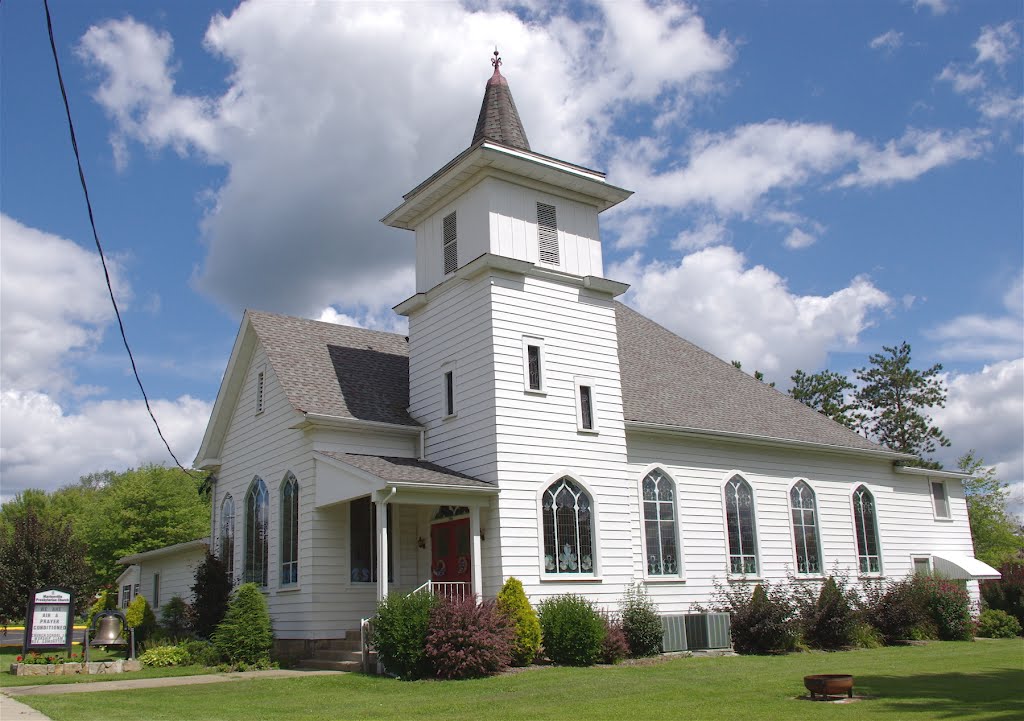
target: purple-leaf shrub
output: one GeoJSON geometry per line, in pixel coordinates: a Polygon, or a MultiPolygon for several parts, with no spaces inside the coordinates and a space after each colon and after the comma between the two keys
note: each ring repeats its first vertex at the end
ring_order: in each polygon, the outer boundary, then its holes
{"type": "Polygon", "coordinates": [[[604,664],[615,664],[630,655],[630,649],[621,620],[612,617],[605,611],[602,615],[605,629],[605,636],[602,644],[601,659],[604,664]]]}
{"type": "Polygon", "coordinates": [[[487,601],[478,605],[472,597],[464,600],[443,599],[431,609],[425,649],[425,655],[437,679],[459,679],[481,677],[495,674],[506,668],[510,662],[514,631],[506,616],[498,611],[493,601],[487,601]]]}

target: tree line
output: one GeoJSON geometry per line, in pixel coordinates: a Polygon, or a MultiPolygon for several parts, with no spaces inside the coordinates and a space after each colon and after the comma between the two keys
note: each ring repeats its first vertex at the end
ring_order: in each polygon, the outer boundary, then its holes
{"type": "Polygon", "coordinates": [[[88,608],[96,591],[112,585],[125,567],[117,563],[118,559],[133,554],[204,537],[210,533],[210,501],[205,491],[206,474],[151,464],[119,473],[108,471],[90,474],[56,491],[26,490],[0,507],[0,623],[22,617],[30,590],[49,585],[62,585],[73,589],[79,610],[88,608]]]}

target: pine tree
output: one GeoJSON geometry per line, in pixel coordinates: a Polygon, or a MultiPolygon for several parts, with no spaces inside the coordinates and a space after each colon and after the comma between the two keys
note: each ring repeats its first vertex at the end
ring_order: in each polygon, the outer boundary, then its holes
{"type": "Polygon", "coordinates": [[[808,374],[798,369],[791,377],[792,385],[789,393],[792,397],[835,421],[855,430],[861,418],[857,411],[857,404],[846,393],[856,388],[845,375],[827,370],[812,374],[808,374]]]}

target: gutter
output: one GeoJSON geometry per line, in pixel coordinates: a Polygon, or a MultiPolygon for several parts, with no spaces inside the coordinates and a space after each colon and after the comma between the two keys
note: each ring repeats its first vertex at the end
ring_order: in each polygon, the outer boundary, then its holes
{"type": "Polygon", "coordinates": [[[971,473],[937,470],[914,466],[895,465],[894,470],[897,473],[902,474],[959,480],[963,480],[971,477],[971,473]]]}
{"type": "Polygon", "coordinates": [[[409,435],[418,434],[422,431],[422,427],[418,425],[415,426],[327,415],[308,412],[304,412],[302,421],[290,427],[292,429],[305,429],[311,426],[318,426],[362,430],[374,430],[396,432],[409,435]]]}

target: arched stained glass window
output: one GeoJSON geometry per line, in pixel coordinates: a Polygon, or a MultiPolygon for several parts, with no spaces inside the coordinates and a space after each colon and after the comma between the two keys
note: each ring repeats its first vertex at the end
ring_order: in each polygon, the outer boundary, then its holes
{"type": "Polygon", "coordinates": [[[814,490],[805,482],[800,480],[790,489],[790,498],[797,566],[797,573],[802,574],[820,574],[822,569],[821,556],[814,490]]]}
{"type": "Polygon", "coordinates": [[[252,582],[263,586],[267,586],[268,564],[268,530],[269,526],[268,505],[269,496],[265,483],[257,475],[251,483],[245,498],[245,546],[243,576],[243,582],[252,582]]]}
{"type": "Polygon", "coordinates": [[[299,490],[297,478],[289,471],[283,480],[281,490],[281,574],[280,585],[289,585],[298,583],[298,576],[299,560],[298,556],[299,516],[299,490]]]}
{"type": "Polygon", "coordinates": [[[853,493],[854,519],[856,534],[860,573],[877,573],[881,572],[876,512],[874,498],[866,486],[860,485],[853,493]]]}
{"type": "Polygon", "coordinates": [[[655,468],[643,479],[642,486],[647,571],[648,575],[676,575],[679,571],[679,562],[676,526],[676,503],[674,482],[663,472],[655,468]]]}
{"type": "Polygon", "coordinates": [[[224,565],[228,578],[234,578],[235,505],[232,496],[228,493],[222,503],[220,523],[219,556],[224,565]]]}
{"type": "Polygon", "coordinates": [[[730,563],[730,572],[736,574],[756,574],[758,570],[753,492],[749,484],[741,476],[735,475],[724,486],[724,502],[726,511],[727,529],[730,563]]]}
{"type": "Polygon", "coordinates": [[[594,568],[593,518],[592,502],[587,492],[569,477],[562,477],[545,490],[542,499],[543,531],[544,535],[544,570],[548,573],[571,574],[593,574],[594,568]]]}

